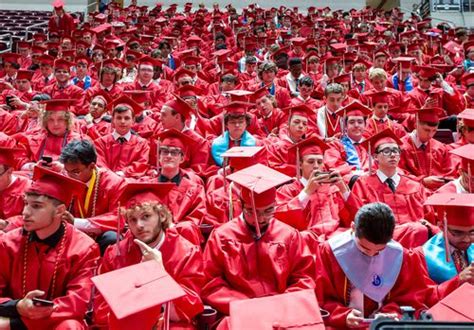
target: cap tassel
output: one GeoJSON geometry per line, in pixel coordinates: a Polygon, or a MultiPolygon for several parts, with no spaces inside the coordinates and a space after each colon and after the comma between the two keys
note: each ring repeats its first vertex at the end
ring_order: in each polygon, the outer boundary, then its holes
{"type": "Polygon", "coordinates": [[[231,182],[228,187],[228,191],[229,205],[229,215],[228,219],[229,221],[233,219],[234,216],[233,211],[233,193],[232,195],[233,182],[231,182]]]}
{"type": "Polygon", "coordinates": [[[372,156],[371,143],[368,143],[368,156],[369,174],[372,174],[373,166],[373,160],[372,156]]]}
{"type": "Polygon", "coordinates": [[[117,237],[116,250],[117,255],[120,256],[121,254],[119,246],[120,239],[121,223],[121,204],[122,203],[118,202],[117,211],[117,231],[116,233],[117,237]]]}
{"type": "Polygon", "coordinates": [[[156,156],[156,161],[157,175],[159,174],[160,170],[160,146],[161,142],[160,144],[160,139],[157,139],[157,143],[156,156]]]}
{"type": "Polygon", "coordinates": [[[447,220],[446,211],[447,210],[443,209],[443,224],[444,228],[443,232],[444,236],[444,245],[446,253],[445,254],[446,258],[446,262],[450,263],[450,255],[448,251],[450,251],[449,247],[449,243],[448,239],[447,230],[448,223],[447,220]]]}
{"type": "Polygon", "coordinates": [[[471,185],[472,178],[471,165],[472,164],[468,163],[468,185],[469,193],[472,193],[472,183],[471,185]]]}
{"type": "Polygon", "coordinates": [[[163,330],[169,330],[170,321],[169,323],[170,317],[170,302],[166,302],[168,303],[165,303],[163,315],[163,330]]]}
{"type": "Polygon", "coordinates": [[[299,147],[297,147],[296,152],[296,171],[297,179],[300,180],[301,178],[301,173],[300,169],[301,163],[299,149],[299,147]]]}
{"type": "Polygon", "coordinates": [[[261,233],[258,221],[256,209],[255,202],[254,191],[253,189],[256,185],[256,181],[253,188],[252,186],[251,193],[251,195],[252,209],[254,217],[255,222],[255,226],[254,226],[256,230],[257,239],[258,241],[261,237],[261,233]]]}

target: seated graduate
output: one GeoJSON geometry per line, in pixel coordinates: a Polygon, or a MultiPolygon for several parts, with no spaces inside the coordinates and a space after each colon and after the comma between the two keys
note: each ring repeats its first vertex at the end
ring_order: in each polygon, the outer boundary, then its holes
{"type": "Polygon", "coordinates": [[[201,294],[203,301],[225,315],[229,315],[229,305],[232,301],[278,294],[287,292],[314,288],[314,258],[304,250],[304,244],[299,232],[274,218],[276,187],[292,179],[261,164],[257,164],[229,175],[228,179],[238,184],[241,188],[240,194],[243,211],[241,215],[215,229],[211,234],[204,253],[204,265],[206,282],[201,294]]]}
{"type": "MultiPolygon", "coordinates": [[[[120,199],[125,207],[123,211],[129,230],[122,241],[113,246],[108,246],[99,269],[97,273],[102,274],[132,265],[152,260],[158,261],[166,271],[186,292],[185,296],[176,300],[171,303],[170,315],[171,327],[176,326],[182,329],[193,329],[194,317],[204,309],[199,295],[204,279],[202,268],[202,255],[199,248],[180,235],[173,224],[172,215],[168,208],[160,202],[173,186],[169,183],[128,183],[120,199]]],[[[96,293],[94,304],[94,324],[100,327],[106,327],[116,320],[109,306],[100,293],[96,293]]],[[[130,316],[139,324],[154,326],[160,317],[160,308],[130,316]]]]}
{"type": "Polygon", "coordinates": [[[466,282],[474,285],[474,194],[436,193],[427,199],[426,204],[435,207],[441,220],[438,225],[444,230],[428,240],[418,251],[422,257],[422,263],[426,268],[428,277],[434,282],[427,296],[429,306],[433,305],[450,293],[466,282]]]}
{"type": "Polygon", "coordinates": [[[392,239],[395,226],[395,218],[392,211],[385,203],[371,203],[361,207],[355,218],[350,231],[334,236],[320,246],[319,255],[316,260],[318,273],[316,291],[321,308],[327,310],[330,315],[324,320],[327,327],[343,328],[368,327],[367,319],[382,316],[394,319],[399,319],[401,315],[401,306],[410,305],[417,310],[426,309],[422,297],[426,287],[423,277],[423,270],[418,261],[418,256],[405,249],[397,242],[392,239]]]}
{"type": "Polygon", "coordinates": [[[62,221],[62,215],[66,210],[72,199],[85,192],[86,185],[79,181],[69,178],[43,167],[35,167],[33,175],[33,183],[26,191],[25,206],[23,210],[24,221],[23,228],[18,228],[0,236],[0,329],[86,329],[85,318],[91,294],[92,283],[90,279],[95,272],[99,257],[99,249],[96,243],[85,234],[77,230],[73,226],[62,221]],[[52,302],[38,305],[34,303],[35,297],[52,302]]]}

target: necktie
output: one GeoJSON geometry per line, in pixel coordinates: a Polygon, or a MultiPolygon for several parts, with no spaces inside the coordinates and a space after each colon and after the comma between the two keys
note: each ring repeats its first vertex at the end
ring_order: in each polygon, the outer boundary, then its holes
{"type": "Polygon", "coordinates": [[[385,182],[394,194],[396,189],[394,180],[391,178],[387,178],[385,182]]]}
{"type": "Polygon", "coordinates": [[[424,151],[426,150],[426,144],[422,143],[420,146],[420,149],[424,151]]]}
{"type": "Polygon", "coordinates": [[[116,140],[121,144],[125,143],[126,139],[125,137],[120,137],[116,140]]]}
{"type": "Polygon", "coordinates": [[[379,123],[383,124],[385,121],[384,119],[381,119],[380,118],[379,123]]]}
{"type": "Polygon", "coordinates": [[[453,259],[458,272],[460,272],[466,268],[467,266],[466,260],[465,260],[463,251],[456,249],[453,253],[453,259]]]}
{"type": "Polygon", "coordinates": [[[44,81],[46,85],[49,81],[49,78],[47,77],[46,78],[45,76],[44,81]]]}

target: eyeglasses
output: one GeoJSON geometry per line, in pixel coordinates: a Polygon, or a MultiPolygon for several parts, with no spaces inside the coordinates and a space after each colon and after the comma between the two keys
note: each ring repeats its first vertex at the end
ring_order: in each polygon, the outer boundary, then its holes
{"type": "Polygon", "coordinates": [[[105,107],[105,105],[99,102],[91,102],[90,104],[93,106],[105,107]]]}
{"type": "MultiPolygon", "coordinates": [[[[258,216],[263,216],[265,217],[272,216],[275,210],[275,208],[276,207],[272,206],[262,211],[256,210],[257,217],[258,216]]],[[[243,208],[244,213],[248,214],[249,215],[253,215],[253,209],[251,208],[243,208]]]]}
{"type": "Polygon", "coordinates": [[[167,156],[165,155],[170,155],[174,157],[176,157],[180,155],[182,155],[182,151],[179,149],[171,149],[163,147],[160,147],[159,151],[160,155],[167,156]]]}
{"type": "Polygon", "coordinates": [[[457,230],[447,229],[447,230],[454,238],[458,238],[459,239],[467,237],[474,238],[474,231],[470,231],[466,232],[457,230]]]}
{"type": "Polygon", "coordinates": [[[229,120],[228,125],[232,125],[236,126],[239,125],[243,125],[245,123],[245,119],[240,119],[242,120],[229,120]]]}
{"type": "Polygon", "coordinates": [[[400,155],[401,151],[399,148],[385,148],[383,149],[378,151],[377,153],[381,154],[385,156],[391,156],[392,154],[396,155],[400,155]]]}

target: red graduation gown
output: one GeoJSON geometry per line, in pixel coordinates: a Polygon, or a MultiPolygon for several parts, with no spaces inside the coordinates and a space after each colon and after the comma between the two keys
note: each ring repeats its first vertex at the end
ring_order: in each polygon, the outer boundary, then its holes
{"type": "Polygon", "coordinates": [[[283,221],[299,230],[312,230],[317,236],[324,235],[329,236],[336,231],[339,227],[349,222],[348,213],[344,206],[344,200],[338,188],[332,185],[324,185],[316,192],[312,194],[306,207],[302,207],[298,197],[299,193],[303,190],[304,186],[298,179],[290,183],[278,188],[276,200],[277,202],[277,212],[287,212],[286,221],[282,217],[281,221],[283,221]]]}
{"type": "Polygon", "coordinates": [[[67,85],[64,89],[60,89],[56,83],[47,86],[41,91],[49,95],[50,95],[52,99],[71,99],[75,101],[71,107],[71,111],[76,115],[84,115],[88,113],[88,106],[85,101],[85,91],[79,87],[75,85],[71,84],[67,85]]]}
{"type": "MultiPolygon", "coordinates": [[[[187,295],[172,302],[176,310],[180,322],[184,326],[190,322],[192,318],[203,310],[203,305],[199,295],[204,279],[202,260],[202,255],[198,247],[190,243],[186,239],[179,235],[175,228],[170,228],[166,230],[165,239],[162,245],[159,249],[162,254],[163,262],[165,269],[181,286],[186,291],[187,295]]],[[[109,246],[106,250],[101,264],[98,273],[102,274],[139,263],[142,261],[142,254],[139,248],[133,241],[133,236],[129,233],[126,238],[118,243],[118,250],[117,245],[109,246]],[[120,255],[116,254],[119,249],[120,255]]],[[[106,326],[108,323],[109,306],[100,293],[96,291],[94,302],[94,324],[100,326],[106,326]]]]}
{"type": "MultiPolygon", "coordinates": [[[[329,316],[325,321],[326,326],[334,327],[340,329],[346,329],[346,318],[348,314],[352,309],[349,305],[348,297],[348,289],[351,285],[335,257],[327,241],[319,248],[319,255],[316,259],[317,269],[318,273],[317,278],[316,291],[319,303],[321,308],[329,311],[329,316]]],[[[418,261],[418,258],[413,256],[413,253],[404,249],[403,256],[403,261],[398,278],[389,294],[385,298],[381,307],[377,312],[386,313],[396,313],[401,315],[400,306],[413,306],[415,310],[426,309],[423,300],[423,289],[427,287],[423,277],[423,271],[418,261]]],[[[364,305],[365,309],[364,314],[367,317],[378,308],[378,304],[364,295],[364,305]]]]}
{"type": "Polygon", "coordinates": [[[273,140],[272,143],[266,143],[266,149],[268,156],[268,166],[282,173],[292,177],[296,176],[296,164],[291,164],[289,161],[289,150],[294,144],[288,136],[284,135],[281,139],[273,140]]]}
{"type": "Polygon", "coordinates": [[[152,101],[153,106],[160,106],[164,103],[165,103],[167,99],[166,90],[162,89],[161,86],[152,81],[146,86],[142,86],[136,79],[135,82],[127,84],[126,83],[123,87],[124,91],[131,90],[140,90],[147,91],[151,94],[149,96],[152,101]]]}
{"type": "Polygon", "coordinates": [[[139,177],[144,175],[148,169],[149,153],[150,148],[147,140],[132,134],[130,141],[127,141],[122,144],[115,140],[112,133],[95,140],[95,142],[98,158],[98,165],[101,167],[105,167],[114,172],[122,171],[125,175],[125,177],[139,177]]]}
{"type": "Polygon", "coordinates": [[[425,151],[417,149],[410,134],[402,138],[403,145],[401,146],[402,150],[399,167],[405,170],[417,180],[419,181],[428,176],[432,176],[451,177],[454,173],[454,167],[452,163],[452,157],[449,153],[448,147],[444,144],[434,139],[430,139],[426,145],[425,151]]]}
{"type": "MultiPolygon", "coordinates": [[[[83,322],[91,295],[92,284],[90,279],[94,274],[99,258],[99,249],[93,240],[70,225],[66,224],[65,231],[64,252],[59,261],[56,274],[55,290],[51,294],[52,300],[57,307],[49,318],[38,320],[28,319],[22,316],[22,320],[29,329],[49,330],[64,320],[75,320],[83,322]]],[[[22,284],[24,265],[23,259],[27,236],[23,234],[23,229],[18,228],[2,236],[0,243],[0,294],[0,303],[13,299],[19,299],[24,298],[22,284]]],[[[60,251],[61,241],[53,248],[43,243],[33,241],[29,243],[27,262],[26,285],[25,289],[26,293],[33,290],[41,290],[48,293],[51,288],[51,282],[57,257],[60,251]]]]}
{"type": "Polygon", "coordinates": [[[31,182],[28,178],[21,176],[15,176],[14,180],[7,188],[0,192],[0,219],[9,220],[9,218],[16,216],[20,216],[22,213],[24,205],[24,195],[25,191],[30,187],[31,182]]]}
{"type": "Polygon", "coordinates": [[[364,136],[366,139],[382,131],[387,128],[391,129],[395,134],[400,139],[408,134],[404,127],[400,124],[390,119],[385,119],[383,123],[376,119],[372,117],[367,120],[367,124],[365,129],[364,136]]]}
{"type": "Polygon", "coordinates": [[[123,91],[122,87],[116,84],[112,85],[113,86],[109,90],[102,87],[100,83],[97,83],[96,85],[90,88],[85,91],[85,99],[89,102],[91,101],[94,96],[100,94],[104,94],[104,93],[110,97],[110,99],[114,100],[115,99],[122,95],[123,91]]]}
{"type": "Polygon", "coordinates": [[[268,229],[258,241],[254,239],[250,230],[241,218],[236,218],[211,232],[204,254],[204,267],[206,279],[206,284],[203,288],[201,296],[205,302],[224,314],[229,315],[229,305],[231,301],[272,295],[304,289],[314,289],[314,258],[304,251],[304,244],[298,231],[275,219],[271,220],[268,229]]]}
{"type": "Polygon", "coordinates": [[[419,109],[423,107],[426,101],[430,97],[434,97],[438,101],[438,106],[443,108],[447,113],[449,115],[456,115],[464,110],[463,106],[462,95],[457,89],[454,89],[454,93],[455,94],[451,95],[440,88],[434,88],[430,89],[428,93],[422,90],[418,86],[411,91],[407,94],[410,99],[410,108],[419,109]]]}
{"type": "MultiPolygon", "coordinates": [[[[331,170],[338,170],[343,176],[347,174],[356,169],[355,165],[351,165],[346,162],[347,156],[344,146],[339,140],[335,140],[329,143],[330,148],[325,152],[324,157],[324,162],[327,168],[331,170]]],[[[368,171],[369,167],[369,157],[367,151],[360,145],[355,145],[359,158],[362,170],[368,171]]]]}

